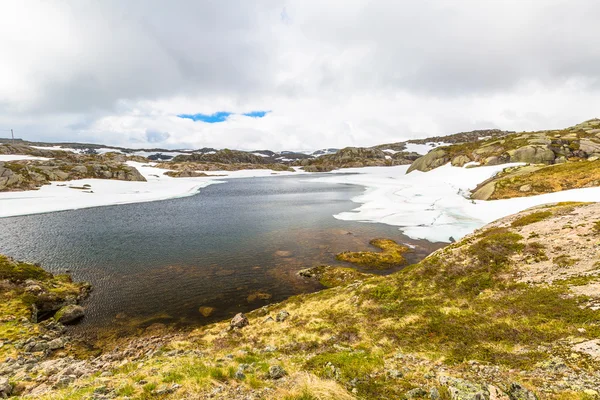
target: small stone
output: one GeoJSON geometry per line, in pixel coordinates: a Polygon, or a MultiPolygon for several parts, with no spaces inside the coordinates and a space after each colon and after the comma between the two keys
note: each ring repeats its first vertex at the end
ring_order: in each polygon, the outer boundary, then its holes
{"type": "Polygon", "coordinates": [[[276,319],[277,322],[283,322],[291,315],[286,310],[282,310],[277,314],[276,319]]]}
{"type": "Polygon", "coordinates": [[[287,373],[281,366],[277,365],[274,365],[269,367],[268,375],[270,379],[279,379],[287,375],[287,373]]]}
{"type": "Polygon", "coordinates": [[[392,369],[387,371],[387,375],[391,378],[396,379],[402,378],[404,375],[401,371],[394,369],[392,369]]]}
{"type": "Polygon", "coordinates": [[[234,375],[235,379],[242,380],[244,380],[246,376],[245,375],[242,370],[238,369],[235,373],[234,375]]]}
{"type": "Polygon", "coordinates": [[[48,342],[48,348],[51,350],[56,350],[64,347],[65,343],[65,340],[62,338],[57,338],[48,342]]]}
{"type": "Polygon", "coordinates": [[[234,329],[236,328],[240,329],[250,324],[247,317],[242,313],[237,313],[233,318],[230,323],[230,329],[234,329]]]}
{"type": "Polygon", "coordinates": [[[529,184],[524,184],[526,185],[522,185],[519,189],[520,192],[530,192],[532,190],[532,186],[529,184]]]}
{"type": "Polygon", "coordinates": [[[518,383],[512,383],[508,392],[508,394],[511,400],[537,400],[538,398],[533,392],[524,387],[518,383]]]}
{"type": "Polygon", "coordinates": [[[405,398],[407,399],[411,399],[422,398],[426,396],[428,394],[427,391],[422,388],[415,388],[405,393],[405,398]]]}

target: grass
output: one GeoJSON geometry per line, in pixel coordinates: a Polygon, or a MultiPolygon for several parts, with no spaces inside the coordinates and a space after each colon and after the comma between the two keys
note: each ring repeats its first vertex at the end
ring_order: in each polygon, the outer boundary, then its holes
{"type": "MultiPolygon", "coordinates": [[[[202,327],[171,346],[180,350],[201,349],[203,355],[157,356],[115,370],[109,384],[115,390],[129,390],[128,385],[134,389],[133,398],[151,398],[155,388],[176,383],[183,387],[168,398],[205,398],[217,385],[224,388],[223,398],[232,393],[244,394],[257,389],[266,399],[374,399],[401,398],[413,388],[429,388],[439,383],[425,373],[442,370],[449,375],[477,382],[479,377],[468,362],[474,360],[484,365],[497,366],[496,384],[522,381],[528,376],[540,376],[521,372],[535,370],[555,357],[563,357],[566,365],[582,374],[600,375],[600,366],[587,357],[570,357],[573,337],[582,337],[582,328],[588,338],[600,337],[600,311],[584,307],[589,299],[574,295],[569,287],[592,282],[597,276],[574,277],[544,285],[520,283],[520,255],[537,258],[546,257],[544,234],[539,235],[536,242],[528,243],[510,227],[486,229],[441,250],[422,261],[387,276],[366,277],[358,285],[338,286],[320,292],[295,296],[284,302],[247,313],[251,325],[241,330],[227,331],[228,321],[202,327]],[[288,373],[286,380],[272,381],[266,376],[270,365],[282,365],[288,373]],[[283,308],[291,314],[285,322],[264,322],[267,315],[275,316],[283,308]],[[235,373],[241,364],[246,364],[244,379],[235,379],[235,373]],[[149,382],[143,386],[135,383],[140,376],[149,382]],[[391,376],[390,369],[401,371],[404,376],[391,376]],[[276,352],[262,351],[267,346],[276,346],[276,352]]],[[[554,399],[587,399],[582,392],[558,391],[543,398],[554,399]]],[[[523,382],[540,394],[547,394],[542,388],[550,384],[550,378],[523,382]]],[[[438,387],[442,399],[449,400],[449,392],[443,387],[438,387]]]]}
{"type": "Polygon", "coordinates": [[[341,261],[345,261],[373,269],[386,269],[405,264],[406,261],[403,255],[410,250],[408,247],[397,244],[395,241],[388,239],[374,239],[370,241],[371,245],[382,250],[381,252],[372,252],[368,251],[356,252],[344,252],[337,254],[336,258],[341,261]]]}
{"type": "Polygon", "coordinates": [[[511,223],[511,227],[520,227],[532,224],[541,221],[550,217],[554,214],[550,211],[537,211],[539,212],[534,212],[518,218],[511,223]]]}
{"type": "Polygon", "coordinates": [[[570,162],[548,166],[544,167],[532,172],[512,177],[501,178],[496,181],[495,191],[489,199],[501,199],[530,196],[566,190],[600,185],[600,160],[594,161],[586,161],[570,162]],[[524,185],[531,185],[532,190],[527,192],[522,192],[518,189],[524,185]]]}
{"type": "Polygon", "coordinates": [[[0,280],[6,279],[12,281],[21,282],[29,279],[36,280],[45,280],[52,278],[52,274],[48,273],[42,268],[33,264],[15,261],[3,255],[0,255],[0,280]]]}
{"type": "Polygon", "coordinates": [[[569,267],[574,265],[575,263],[579,261],[579,259],[576,259],[569,256],[565,254],[557,256],[553,259],[553,263],[557,266],[563,268],[569,267]]]}

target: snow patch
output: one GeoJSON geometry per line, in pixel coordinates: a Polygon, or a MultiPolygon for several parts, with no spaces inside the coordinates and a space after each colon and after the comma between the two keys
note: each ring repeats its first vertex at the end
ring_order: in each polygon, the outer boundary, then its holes
{"type": "Polygon", "coordinates": [[[470,191],[480,183],[493,176],[505,168],[522,164],[509,164],[471,168],[453,167],[449,164],[427,172],[414,171],[409,174],[405,174],[409,166],[355,168],[343,170],[354,174],[331,173],[327,176],[313,179],[322,182],[360,185],[366,188],[365,193],[351,200],[362,204],[354,210],[338,214],[333,217],[342,220],[381,223],[396,226],[405,234],[414,239],[425,239],[436,242],[450,242],[450,237],[457,240],[490,222],[537,205],[566,201],[600,201],[600,187],[577,189],[529,197],[489,201],[472,200],[468,198],[470,191]]]}
{"type": "Polygon", "coordinates": [[[51,158],[26,155],[15,155],[11,154],[9,155],[0,155],[0,162],[6,161],[25,160],[50,160],[51,158]]]}
{"type": "Polygon", "coordinates": [[[406,143],[406,150],[404,151],[410,152],[414,152],[421,155],[425,155],[426,154],[433,149],[438,147],[450,145],[448,143],[440,142],[427,142],[429,143],[422,144],[410,143],[406,143]]]}

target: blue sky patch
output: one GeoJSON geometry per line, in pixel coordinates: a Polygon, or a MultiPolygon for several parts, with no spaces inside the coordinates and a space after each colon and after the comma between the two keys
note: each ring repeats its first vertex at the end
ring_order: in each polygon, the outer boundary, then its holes
{"type": "MultiPolygon", "coordinates": [[[[194,121],[199,121],[207,123],[216,123],[223,122],[227,120],[229,116],[234,115],[234,113],[225,111],[219,111],[212,114],[204,114],[200,113],[192,114],[182,114],[176,115],[180,118],[186,119],[190,119],[194,121]]],[[[240,114],[242,115],[254,118],[262,118],[271,111],[259,111],[251,111],[246,113],[240,114]]]]}
{"type": "Polygon", "coordinates": [[[271,111],[250,111],[252,112],[245,113],[242,115],[254,118],[263,118],[266,114],[270,112],[271,111]]]}

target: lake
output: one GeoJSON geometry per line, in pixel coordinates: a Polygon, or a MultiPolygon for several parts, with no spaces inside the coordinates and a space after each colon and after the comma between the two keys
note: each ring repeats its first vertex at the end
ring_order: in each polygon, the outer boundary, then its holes
{"type": "Polygon", "coordinates": [[[292,295],[322,289],[318,283],[296,276],[299,269],[323,264],[342,265],[334,259],[337,252],[369,250],[368,241],[376,237],[384,237],[416,246],[409,256],[410,262],[419,260],[442,245],[408,239],[397,228],[381,224],[339,221],[332,215],[357,207],[350,199],[365,190],[357,186],[313,182],[305,176],[283,176],[278,177],[235,179],[206,187],[194,196],[162,201],[102,207],[0,219],[0,252],[18,259],[39,263],[56,274],[69,269],[75,280],[91,282],[95,290],[83,304],[86,308],[86,317],[73,331],[90,334],[105,329],[135,329],[159,322],[182,326],[195,326],[284,299],[292,295]],[[198,311],[201,306],[215,307],[216,311],[208,319],[198,311]]]}

